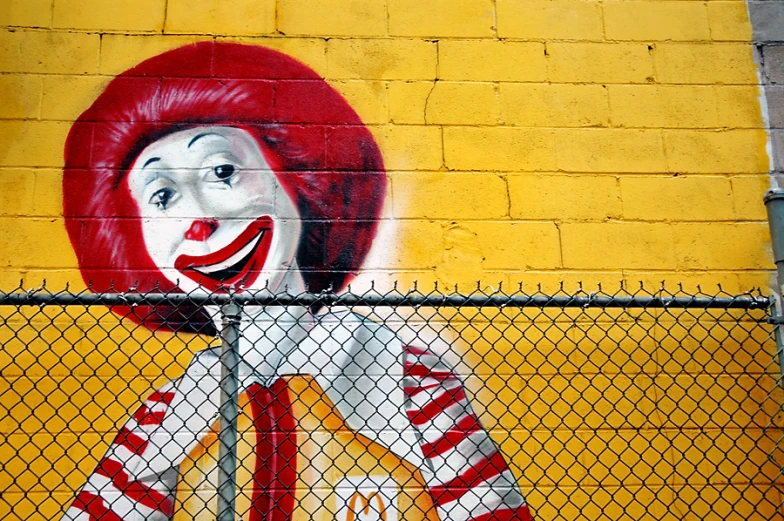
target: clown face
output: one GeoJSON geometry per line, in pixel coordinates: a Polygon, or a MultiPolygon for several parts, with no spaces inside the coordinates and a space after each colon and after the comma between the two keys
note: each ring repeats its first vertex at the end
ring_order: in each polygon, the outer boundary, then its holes
{"type": "Polygon", "coordinates": [[[188,292],[200,286],[210,290],[229,287],[237,289],[262,289],[267,283],[270,290],[276,291],[284,284],[298,286],[295,258],[301,230],[298,212],[292,199],[281,186],[257,142],[249,132],[238,128],[218,126],[203,126],[172,133],[147,146],[134,162],[128,176],[128,187],[141,215],[144,241],[150,256],[167,278],[188,292]]]}

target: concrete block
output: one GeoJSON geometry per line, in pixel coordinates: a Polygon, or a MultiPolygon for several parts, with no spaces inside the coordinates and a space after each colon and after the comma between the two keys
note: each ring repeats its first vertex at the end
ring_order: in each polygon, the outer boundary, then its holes
{"type": "Polygon", "coordinates": [[[35,267],[46,268],[67,268],[75,265],[76,261],[72,248],[67,236],[64,232],[63,219],[4,217],[0,221],[0,227],[5,230],[14,230],[14,233],[4,233],[0,240],[0,264],[13,268],[35,267]]]}
{"type": "Polygon", "coordinates": [[[553,133],[550,129],[505,127],[445,127],[444,132],[444,150],[446,165],[449,169],[463,170],[531,171],[553,171],[556,166],[553,133]]]}
{"type": "Polygon", "coordinates": [[[676,255],[673,247],[674,239],[670,224],[664,223],[615,222],[603,222],[599,223],[565,223],[560,226],[563,249],[563,263],[565,268],[590,269],[598,269],[602,270],[619,268],[672,269],[676,266],[676,255]]]}
{"type": "Polygon", "coordinates": [[[693,85],[612,85],[608,86],[613,126],[655,128],[661,127],[676,128],[711,128],[717,125],[716,91],[713,86],[693,85]]]}
{"type": "Polygon", "coordinates": [[[103,90],[110,79],[105,76],[81,75],[44,75],[43,80],[43,94],[41,98],[41,119],[69,121],[74,120],[85,110],[90,106],[103,90]]]}
{"type": "Polygon", "coordinates": [[[393,198],[394,217],[405,219],[494,219],[504,219],[507,215],[509,202],[507,198],[506,184],[501,176],[486,173],[420,172],[412,173],[391,173],[393,194],[400,194],[400,198],[393,198]],[[417,204],[411,204],[410,195],[416,193],[417,204]],[[481,190],[476,189],[481,186],[481,190]]]}
{"type": "Polygon", "coordinates": [[[763,129],[739,129],[719,132],[694,130],[663,130],[669,171],[683,173],[716,173],[720,174],[741,173],[763,173],[768,171],[768,158],[766,153],[767,135],[763,129]]]}
{"type": "Polygon", "coordinates": [[[465,228],[469,233],[475,234],[479,242],[481,252],[484,258],[482,264],[485,269],[515,269],[519,266],[524,266],[528,269],[551,269],[561,267],[559,235],[558,227],[553,223],[524,222],[486,221],[477,221],[463,224],[465,228]]]}
{"type": "Polygon", "coordinates": [[[388,96],[386,87],[384,83],[379,81],[342,81],[331,83],[346,99],[349,103],[360,116],[363,122],[370,124],[382,124],[387,122],[389,118],[388,104],[387,100],[388,96]]]}
{"type": "Polygon", "coordinates": [[[598,2],[579,0],[497,0],[498,33],[501,38],[537,39],[601,40],[603,35],[601,6],[598,2]]]}
{"type": "MultiPolygon", "coordinates": [[[[102,36],[100,42],[100,61],[99,70],[101,74],[113,75],[118,74],[136,65],[142,61],[172,49],[189,44],[195,43],[196,39],[192,36],[134,35],[108,34],[102,36]]],[[[194,71],[189,71],[189,75],[194,75],[194,71]]]]}
{"type": "Polygon", "coordinates": [[[277,4],[277,19],[278,29],[285,35],[301,34],[312,36],[316,35],[331,36],[381,36],[386,34],[386,7],[384,2],[377,0],[368,1],[324,0],[305,2],[301,2],[294,0],[279,0],[277,4]]]}
{"type": "Polygon", "coordinates": [[[707,3],[707,9],[712,41],[750,41],[752,34],[752,28],[749,21],[747,9],[744,2],[732,1],[712,1],[707,3]]]}
{"type": "Polygon", "coordinates": [[[776,172],[784,172],[784,130],[771,130],[771,141],[773,161],[773,170],[776,172]]]}
{"type": "Polygon", "coordinates": [[[776,84],[784,84],[784,45],[773,45],[771,46],[766,46],[764,50],[764,57],[766,73],[769,82],[776,84]]]}
{"type": "Polygon", "coordinates": [[[721,44],[707,45],[696,43],[656,43],[655,48],[656,80],[661,83],[686,84],[711,84],[715,83],[734,84],[757,84],[757,70],[752,58],[752,46],[748,44],[721,44]]]}
{"type": "Polygon", "coordinates": [[[353,39],[330,39],[327,45],[327,53],[328,77],[334,79],[362,79],[403,80],[436,79],[437,50],[435,42],[410,39],[353,39]]]}
{"type": "Polygon", "coordinates": [[[616,218],[622,216],[622,207],[618,184],[615,176],[599,175],[572,175],[554,174],[536,175],[527,173],[508,175],[510,205],[510,215],[513,219],[532,220],[556,220],[560,221],[589,220],[601,221],[607,218],[616,218]]]}
{"type": "Polygon", "coordinates": [[[0,25],[6,26],[24,26],[47,27],[51,24],[53,4],[50,0],[4,0],[2,9],[0,9],[0,25]]]}
{"type": "Polygon", "coordinates": [[[56,168],[37,168],[35,171],[35,179],[33,209],[33,215],[47,217],[57,217],[62,215],[63,211],[62,173],[60,169],[56,168]]]}
{"type": "Polygon", "coordinates": [[[43,167],[47,166],[62,167],[62,152],[67,134],[71,126],[69,122],[61,122],[30,120],[5,120],[0,122],[0,166],[31,167],[43,167]]]}
{"type": "Polygon", "coordinates": [[[608,126],[609,108],[606,89],[599,85],[547,84],[519,83],[503,83],[500,87],[500,93],[502,121],[508,125],[554,127],[585,127],[608,126]]]}
{"type": "Polygon", "coordinates": [[[169,0],[167,6],[164,33],[175,33],[233,35],[249,35],[270,34],[275,32],[276,18],[276,3],[271,1],[243,0],[234,0],[230,2],[202,2],[195,0],[169,0]]]}
{"type": "MultiPolygon", "coordinates": [[[[385,166],[390,170],[439,170],[442,166],[442,141],[441,128],[434,126],[394,125],[376,126],[370,128],[383,154],[385,166]]],[[[328,135],[328,145],[338,146],[329,142],[332,138],[328,135]]],[[[340,140],[340,135],[336,132],[334,139],[340,140]]]]}
{"type": "Polygon", "coordinates": [[[367,260],[364,266],[365,269],[419,269],[437,266],[443,257],[443,229],[441,223],[418,220],[399,221],[385,238],[390,247],[385,255],[381,255],[367,260]],[[397,245],[406,245],[405,249],[397,245]]]}
{"type": "Polygon", "coordinates": [[[40,76],[23,74],[5,74],[0,76],[0,96],[3,100],[0,110],[0,119],[15,119],[38,118],[40,113],[42,81],[40,76]]]}
{"type": "Polygon", "coordinates": [[[725,221],[734,219],[732,195],[730,181],[724,176],[696,176],[692,177],[655,175],[642,177],[626,176],[620,178],[620,193],[623,200],[624,215],[628,220],[705,221],[725,221]]]}
{"type": "Polygon", "coordinates": [[[784,128],[784,85],[779,85],[775,86],[765,86],[765,93],[767,101],[769,121],[770,128],[779,129],[784,128]]]}
{"type": "MultiPolygon", "coordinates": [[[[262,37],[262,38],[250,36],[251,37],[238,37],[216,38],[217,42],[228,41],[252,45],[260,45],[281,52],[302,62],[310,67],[320,76],[325,77],[327,69],[326,50],[326,40],[322,38],[272,37],[262,37]]],[[[169,39],[173,37],[167,35],[165,38],[169,39]]]]}
{"type": "Polygon", "coordinates": [[[581,173],[588,172],[605,172],[609,173],[624,172],[657,173],[666,171],[666,162],[660,130],[598,129],[557,129],[555,134],[558,170],[581,173]]]}
{"type": "Polygon", "coordinates": [[[461,125],[476,124],[494,125],[498,123],[499,115],[499,101],[493,84],[489,83],[469,82],[437,82],[427,100],[425,115],[427,124],[461,125]]]}
{"type": "Polygon", "coordinates": [[[766,222],[748,223],[727,222],[723,223],[714,222],[712,223],[673,223],[673,233],[674,241],[671,246],[675,252],[678,268],[683,270],[696,269],[720,269],[724,270],[743,269],[767,269],[772,263],[765,248],[759,246],[770,240],[766,222]]]}
{"type": "Polygon", "coordinates": [[[420,81],[422,82],[389,82],[388,86],[389,104],[389,111],[390,121],[396,124],[425,124],[425,108],[428,95],[434,89],[434,82],[420,81]]]}
{"type": "MultiPolygon", "coordinates": [[[[387,0],[386,4],[388,12],[390,34],[395,36],[434,37],[493,37],[493,3],[488,0],[436,0],[428,2],[421,2],[417,0],[387,0]]],[[[386,16],[382,19],[386,23],[386,16]]]]}
{"type": "Polygon", "coordinates": [[[53,27],[67,29],[133,31],[162,31],[166,10],[166,2],[162,0],[137,0],[133,2],[107,2],[100,0],[59,0],[54,2],[53,27]]]}
{"type": "Polygon", "coordinates": [[[718,106],[718,126],[729,128],[763,128],[765,125],[763,120],[759,97],[760,93],[757,85],[742,86],[724,85],[719,85],[715,87],[718,106]]]}
{"type": "Polygon", "coordinates": [[[475,40],[443,40],[438,43],[438,66],[440,79],[460,81],[545,81],[547,76],[547,67],[544,43],[535,42],[499,41],[473,39],[475,40]]]}
{"type": "Polygon", "coordinates": [[[32,31],[17,31],[0,31],[0,72],[16,72],[70,74],[87,74],[95,72],[98,66],[101,36],[96,34],[32,31]]]}
{"type": "Polygon", "coordinates": [[[32,169],[22,169],[13,168],[9,169],[4,169],[0,178],[0,216],[23,216],[32,214],[35,203],[34,197],[35,183],[35,171],[32,169]]]}
{"type": "Polygon", "coordinates": [[[748,1],[749,16],[753,27],[753,37],[754,41],[764,42],[769,41],[784,41],[784,2],[772,1],[748,1]]]}
{"type": "Polygon", "coordinates": [[[654,69],[647,44],[641,43],[574,43],[556,42],[547,45],[549,59],[548,64],[549,79],[553,82],[564,83],[645,83],[653,81],[654,69]]]}
{"type": "Polygon", "coordinates": [[[762,175],[740,176],[732,176],[731,181],[733,204],[736,219],[741,220],[754,220],[761,221],[767,219],[765,207],[763,203],[763,195],[767,189],[771,187],[771,180],[769,174],[760,174],[762,175]]]}
{"type": "Polygon", "coordinates": [[[707,10],[702,3],[692,2],[610,0],[603,3],[606,38],[613,40],[634,40],[638,41],[657,40],[690,41],[697,40],[706,40],[710,38],[707,10]]]}

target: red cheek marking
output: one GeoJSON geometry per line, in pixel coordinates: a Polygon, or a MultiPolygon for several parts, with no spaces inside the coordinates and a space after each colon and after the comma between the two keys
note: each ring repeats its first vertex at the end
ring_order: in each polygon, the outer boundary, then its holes
{"type": "Polygon", "coordinates": [[[200,219],[194,221],[184,235],[185,240],[200,241],[205,241],[216,231],[219,225],[217,219],[200,219]]]}

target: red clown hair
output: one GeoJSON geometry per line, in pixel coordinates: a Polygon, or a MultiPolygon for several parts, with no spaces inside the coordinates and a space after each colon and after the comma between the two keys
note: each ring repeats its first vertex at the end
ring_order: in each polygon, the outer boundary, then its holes
{"type": "MultiPolygon", "coordinates": [[[[310,291],[341,290],[361,266],[375,234],[386,185],[382,156],[369,131],[346,101],[310,68],[283,54],[263,47],[228,43],[204,42],[172,50],[147,60],[116,77],[73,125],[66,140],[63,185],[65,222],[84,279],[94,291],[177,291],[152,261],[144,245],[139,211],[128,190],[127,171],[144,148],[169,133],[202,125],[225,125],[245,129],[255,137],[285,190],[298,207],[303,223],[296,259],[310,291]]],[[[154,328],[209,332],[212,326],[201,309],[180,307],[176,309],[114,309],[120,313],[154,328]]]]}

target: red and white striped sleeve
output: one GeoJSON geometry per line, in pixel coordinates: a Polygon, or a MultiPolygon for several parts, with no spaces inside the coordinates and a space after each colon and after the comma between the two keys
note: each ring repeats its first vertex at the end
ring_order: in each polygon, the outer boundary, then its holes
{"type": "Polygon", "coordinates": [[[123,427],[94,471],[65,514],[63,520],[84,521],[160,521],[172,519],[174,506],[172,485],[154,473],[146,473],[150,478],[139,478],[148,468],[151,455],[147,453],[153,434],[163,421],[175,396],[175,382],[171,382],[159,390],[151,394],[123,427]]]}
{"type": "Polygon", "coordinates": [[[404,351],[404,389],[406,414],[417,432],[425,460],[431,472],[427,484],[441,521],[530,521],[532,518],[523,496],[504,458],[472,409],[461,380],[452,367],[438,356],[417,347],[405,346],[404,351]]]}

